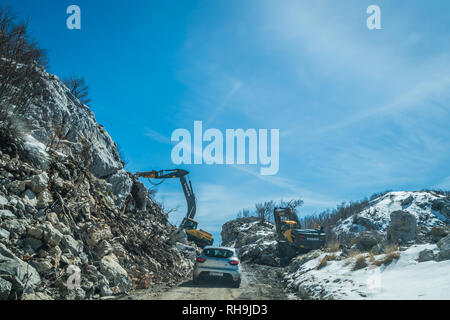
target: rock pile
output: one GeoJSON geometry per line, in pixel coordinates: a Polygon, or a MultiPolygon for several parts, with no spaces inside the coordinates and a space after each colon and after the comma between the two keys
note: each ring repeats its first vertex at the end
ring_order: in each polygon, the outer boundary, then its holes
{"type": "Polygon", "coordinates": [[[20,137],[12,137],[12,143],[0,146],[0,299],[89,299],[125,293],[135,288],[146,288],[155,283],[175,284],[190,274],[193,266],[192,257],[192,247],[178,247],[168,240],[174,228],[168,221],[168,217],[151,197],[144,185],[124,169],[115,144],[104,128],[97,123],[91,111],[77,100],[55,76],[42,72],[42,98],[32,103],[28,109],[16,118],[25,125],[20,137]],[[80,284],[73,288],[68,283],[70,277],[74,275],[73,270],[79,270],[80,284]]]}
{"type": "Polygon", "coordinates": [[[240,218],[230,221],[223,225],[221,234],[222,238],[222,245],[237,248],[241,260],[264,265],[275,266],[280,266],[280,261],[278,245],[276,238],[275,228],[273,224],[255,217],[248,217],[246,218],[240,218]]]}

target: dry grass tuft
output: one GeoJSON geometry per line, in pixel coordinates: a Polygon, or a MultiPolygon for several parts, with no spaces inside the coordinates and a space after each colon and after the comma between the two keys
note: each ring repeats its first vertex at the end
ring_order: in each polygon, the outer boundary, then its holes
{"type": "Polygon", "coordinates": [[[369,255],[369,260],[372,264],[376,261],[375,256],[376,255],[372,252],[370,252],[369,255]]]}
{"type": "Polygon", "coordinates": [[[384,251],[387,254],[394,253],[392,252],[397,252],[398,250],[398,245],[396,244],[392,244],[388,246],[387,246],[384,251]]]}
{"type": "Polygon", "coordinates": [[[398,250],[398,245],[394,244],[389,246],[384,250],[385,252],[385,256],[384,258],[380,260],[376,260],[372,261],[372,264],[377,266],[386,265],[386,266],[390,264],[394,260],[398,260],[400,257],[400,253],[398,250]]]}
{"type": "Polygon", "coordinates": [[[356,259],[355,263],[352,269],[352,271],[355,271],[366,267],[367,265],[366,261],[366,257],[363,255],[359,255],[356,259]]]}
{"type": "Polygon", "coordinates": [[[339,241],[333,241],[327,244],[327,251],[331,252],[335,252],[339,251],[340,245],[339,241]]]}
{"type": "Polygon", "coordinates": [[[336,259],[336,255],[334,254],[330,254],[332,255],[327,255],[323,257],[319,263],[316,268],[317,270],[321,269],[327,265],[328,261],[332,261],[336,259]]]}

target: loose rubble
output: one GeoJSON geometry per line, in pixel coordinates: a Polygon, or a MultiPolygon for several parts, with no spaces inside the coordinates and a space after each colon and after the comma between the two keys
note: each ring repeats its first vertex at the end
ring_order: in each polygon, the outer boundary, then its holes
{"type": "Polygon", "coordinates": [[[76,99],[57,77],[42,71],[42,99],[31,104],[28,110],[18,116],[27,126],[13,144],[0,146],[0,299],[94,299],[127,293],[132,290],[160,283],[173,286],[189,276],[193,267],[193,253],[198,249],[192,244],[178,245],[170,240],[170,235],[176,228],[169,223],[167,215],[151,197],[144,185],[124,169],[115,144],[104,128],[96,122],[93,113],[76,99]],[[80,285],[75,288],[68,288],[70,267],[79,267],[81,278],[80,285]]]}

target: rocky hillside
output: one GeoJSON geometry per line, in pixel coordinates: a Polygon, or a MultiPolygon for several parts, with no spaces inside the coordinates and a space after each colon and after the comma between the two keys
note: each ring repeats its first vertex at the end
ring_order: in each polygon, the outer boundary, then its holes
{"type": "MultiPolygon", "coordinates": [[[[420,298],[441,299],[450,299],[450,279],[447,274],[450,269],[450,232],[449,219],[450,197],[443,192],[425,191],[421,192],[390,192],[375,198],[363,209],[329,227],[336,234],[323,250],[316,250],[293,258],[286,267],[281,268],[286,291],[294,299],[416,299],[420,298]]],[[[278,249],[273,225],[253,217],[233,220],[223,225],[222,234],[223,244],[238,248],[242,260],[279,268],[283,259],[278,249]]]]}
{"type": "Polygon", "coordinates": [[[273,224],[267,221],[262,221],[258,218],[254,217],[248,217],[246,218],[239,218],[228,222],[223,225],[221,234],[222,240],[222,245],[232,247],[238,249],[238,253],[241,260],[264,265],[275,266],[280,266],[280,257],[276,237],[275,228],[273,224]]]}
{"type": "Polygon", "coordinates": [[[415,220],[417,224],[419,234],[426,234],[432,227],[446,224],[450,219],[450,196],[431,191],[423,191],[421,192],[389,192],[370,201],[368,207],[352,216],[346,219],[339,221],[333,230],[337,235],[350,234],[355,234],[362,231],[376,230],[382,233],[387,233],[391,223],[391,214],[397,211],[402,212],[409,217],[411,221],[415,220]]]}
{"type": "Polygon", "coordinates": [[[174,228],[168,221],[167,216],[153,200],[144,185],[124,169],[116,145],[103,127],[97,123],[93,114],[88,107],[82,104],[56,76],[40,71],[39,98],[33,100],[29,106],[19,114],[12,115],[16,128],[0,146],[0,299],[90,299],[122,294],[136,288],[146,288],[157,283],[175,284],[189,274],[192,268],[192,252],[195,248],[183,245],[172,245],[169,237],[174,228]],[[81,286],[74,289],[67,288],[67,283],[74,269],[79,268],[81,276],[81,286]]]}

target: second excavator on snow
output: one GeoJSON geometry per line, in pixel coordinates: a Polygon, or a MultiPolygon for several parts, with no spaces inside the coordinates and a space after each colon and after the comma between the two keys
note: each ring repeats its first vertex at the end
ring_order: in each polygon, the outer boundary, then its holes
{"type": "Polygon", "coordinates": [[[166,170],[157,171],[155,170],[147,172],[137,172],[136,176],[144,178],[155,179],[162,179],[162,180],[174,178],[179,178],[187,203],[187,212],[178,229],[184,229],[187,235],[188,240],[192,241],[202,248],[209,245],[212,245],[214,241],[211,234],[203,230],[197,230],[198,222],[193,219],[196,213],[196,198],[194,194],[191,182],[188,176],[190,172],[180,169],[172,169],[166,170]]]}

